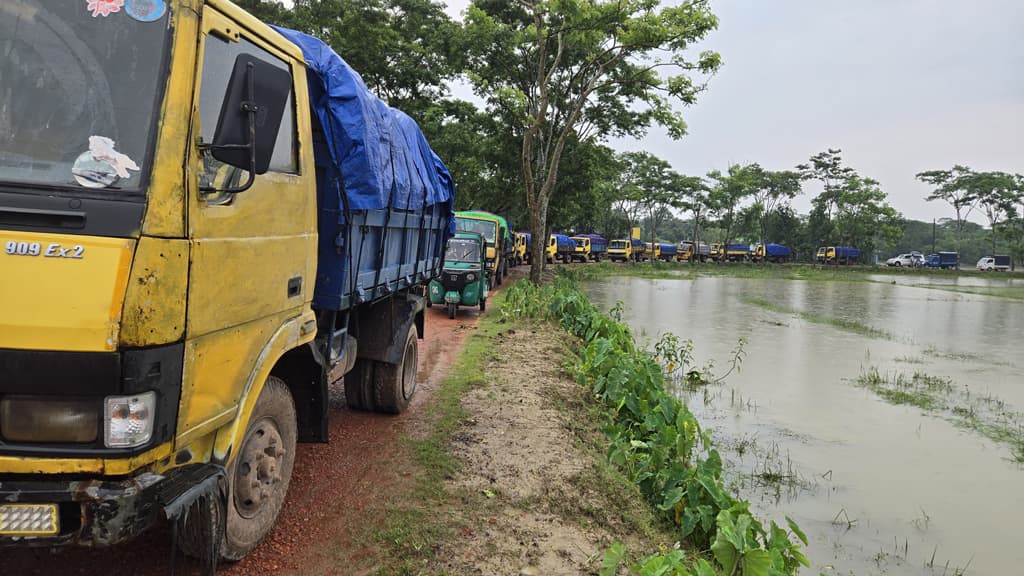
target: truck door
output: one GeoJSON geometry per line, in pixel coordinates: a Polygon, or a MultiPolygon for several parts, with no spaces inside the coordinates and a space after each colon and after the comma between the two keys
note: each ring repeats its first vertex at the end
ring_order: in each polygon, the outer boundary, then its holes
{"type": "Polygon", "coordinates": [[[186,434],[199,434],[230,421],[267,344],[290,318],[296,318],[311,300],[315,277],[316,237],[316,207],[313,167],[309,152],[312,143],[302,140],[310,134],[304,67],[299,59],[273,44],[281,38],[260,38],[208,4],[204,7],[197,67],[198,86],[194,104],[193,139],[191,146],[187,228],[192,247],[187,308],[185,379],[178,429],[180,442],[186,434]],[[268,172],[257,177],[252,187],[242,193],[202,192],[199,187],[205,185],[226,189],[246,181],[247,172],[219,162],[196,144],[212,142],[233,66],[242,53],[290,72],[294,86],[287,103],[268,172]]]}

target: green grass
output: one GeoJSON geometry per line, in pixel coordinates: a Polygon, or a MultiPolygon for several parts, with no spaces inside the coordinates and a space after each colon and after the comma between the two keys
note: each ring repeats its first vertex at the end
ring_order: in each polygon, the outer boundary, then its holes
{"type": "Polygon", "coordinates": [[[950,381],[918,372],[909,377],[902,372],[893,374],[881,374],[874,368],[858,376],[857,385],[873,391],[888,403],[902,405],[912,405],[927,411],[935,411],[946,408],[945,399],[952,391],[952,385],[950,381]]]}
{"type": "Polygon", "coordinates": [[[1014,410],[999,398],[989,395],[980,395],[971,391],[968,386],[958,387],[949,379],[916,372],[909,376],[902,372],[881,374],[875,367],[859,375],[856,385],[869,389],[890,404],[915,406],[926,413],[941,416],[960,428],[972,431],[997,443],[1005,445],[1010,451],[1010,459],[1024,465],[1024,414],[1014,410]]]}
{"type": "Polygon", "coordinates": [[[743,302],[771,311],[786,314],[792,314],[808,322],[831,326],[849,332],[869,337],[894,340],[895,336],[891,333],[853,320],[832,317],[782,306],[766,300],[755,298],[742,298],[743,302]]]}

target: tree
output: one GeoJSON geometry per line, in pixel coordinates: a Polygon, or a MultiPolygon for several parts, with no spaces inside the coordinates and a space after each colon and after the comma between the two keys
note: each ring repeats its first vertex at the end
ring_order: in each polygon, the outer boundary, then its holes
{"type": "MultiPolygon", "coordinates": [[[[687,59],[683,53],[717,26],[717,18],[711,13],[707,0],[688,0],[677,6],[659,7],[652,0],[564,0],[557,2],[526,0],[514,3],[501,0],[476,0],[468,9],[465,21],[469,76],[477,94],[486,101],[489,112],[514,118],[516,134],[521,136],[520,167],[532,232],[542,238],[546,230],[548,208],[557,183],[562,155],[571,137],[582,141],[614,135],[641,135],[652,123],[666,126],[673,137],[683,136],[686,126],[668,96],[690,105],[705,87],[691,80],[690,73],[711,73],[721,65],[718,54],[705,50],[694,60],[687,59]]],[[[534,242],[530,279],[537,283],[541,280],[543,243],[534,242]]]]}
{"type": "Polygon", "coordinates": [[[743,166],[736,164],[729,166],[726,175],[716,170],[708,173],[708,178],[711,182],[710,191],[708,195],[708,209],[718,221],[718,226],[723,230],[722,243],[728,245],[736,222],[737,209],[742,201],[753,193],[757,186],[759,166],[753,165],[743,166]]]}
{"type": "Polygon", "coordinates": [[[461,66],[461,54],[456,49],[460,27],[445,14],[443,4],[429,0],[295,0],[291,18],[285,24],[317,37],[329,44],[365,81],[370,90],[393,106],[402,110],[417,119],[448,93],[448,82],[461,66]]]}
{"type": "Polygon", "coordinates": [[[996,254],[996,248],[997,228],[1001,221],[1015,214],[1015,204],[1019,193],[1017,180],[1013,175],[1002,172],[973,172],[962,178],[963,185],[973,197],[977,199],[977,203],[989,222],[990,228],[991,254],[996,254]]]}
{"type": "Polygon", "coordinates": [[[750,167],[755,177],[755,186],[751,195],[754,201],[753,205],[758,222],[760,242],[764,246],[767,242],[768,236],[768,224],[773,213],[781,206],[801,192],[801,185],[802,175],[794,171],[765,171],[757,163],[750,167]]]}
{"type": "Polygon", "coordinates": [[[679,196],[680,176],[672,170],[669,163],[647,152],[628,152],[622,155],[625,162],[626,170],[624,179],[631,197],[635,198],[641,210],[646,213],[651,243],[657,242],[656,233],[658,224],[670,213],[665,210],[666,207],[678,207],[682,204],[679,196]]]}
{"type": "Polygon", "coordinates": [[[880,242],[888,244],[896,243],[902,233],[902,216],[886,202],[887,195],[881,190],[877,182],[871,179],[852,176],[847,181],[845,185],[836,189],[836,205],[835,226],[843,245],[859,246],[864,254],[872,252],[880,242]]]}
{"type": "Polygon", "coordinates": [[[842,149],[827,149],[827,151],[819,153],[811,157],[810,164],[801,164],[796,167],[804,180],[819,180],[823,185],[824,191],[816,197],[816,204],[820,206],[822,212],[827,220],[831,220],[833,211],[836,207],[836,198],[839,190],[855,173],[853,169],[843,165],[840,155],[842,149]]]}
{"type": "Polygon", "coordinates": [[[964,224],[967,218],[977,205],[978,200],[975,191],[966,187],[966,180],[973,172],[970,168],[960,165],[955,165],[951,170],[935,170],[918,173],[915,178],[925,183],[935,186],[934,192],[925,197],[926,201],[943,200],[950,204],[954,208],[956,229],[956,252],[960,254],[964,224]]]}

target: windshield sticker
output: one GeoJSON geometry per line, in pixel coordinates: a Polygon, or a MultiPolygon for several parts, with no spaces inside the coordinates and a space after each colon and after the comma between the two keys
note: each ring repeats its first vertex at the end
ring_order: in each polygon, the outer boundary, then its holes
{"type": "Polygon", "coordinates": [[[72,168],[72,174],[77,182],[84,187],[93,188],[101,188],[111,186],[120,178],[130,178],[129,170],[139,171],[138,165],[126,155],[115,151],[115,142],[109,138],[101,136],[89,136],[89,151],[82,154],[77,158],[72,168]]]}
{"type": "Polygon", "coordinates": [[[126,0],[125,7],[125,12],[132,18],[141,22],[153,22],[162,18],[166,11],[166,3],[162,0],[126,0]]]}
{"type": "Polygon", "coordinates": [[[101,16],[106,17],[112,13],[119,12],[125,3],[125,0],[87,0],[87,10],[91,11],[94,18],[101,16]]]}

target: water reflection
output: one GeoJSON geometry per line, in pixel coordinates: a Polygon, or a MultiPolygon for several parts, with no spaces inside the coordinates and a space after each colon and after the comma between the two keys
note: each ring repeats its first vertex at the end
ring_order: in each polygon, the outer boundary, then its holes
{"type": "Polygon", "coordinates": [[[666,330],[695,341],[698,364],[712,358],[722,368],[740,336],[748,339],[742,370],[719,385],[688,395],[687,402],[724,448],[732,480],[763,514],[778,518],[788,513],[808,532],[814,574],[943,574],[970,563],[969,574],[1019,574],[1024,561],[1016,520],[1024,513],[1024,469],[1010,460],[1008,448],[913,407],[891,405],[852,383],[864,370],[875,366],[883,373],[919,371],[951,379],[956,386],[968,386],[973,393],[997,396],[1018,411],[1024,410],[1024,363],[1020,354],[1024,333],[1024,302],[884,283],[759,280],[714,277],[676,280],[620,279],[587,287],[596,304],[607,310],[619,299],[625,303],[623,318],[641,340],[653,340],[666,330]],[[870,337],[826,323],[828,318],[839,318],[885,331],[890,337],[870,337]],[[768,310],[749,301],[763,301],[804,315],[768,310]],[[934,557],[935,570],[925,566],[934,557]]]}

